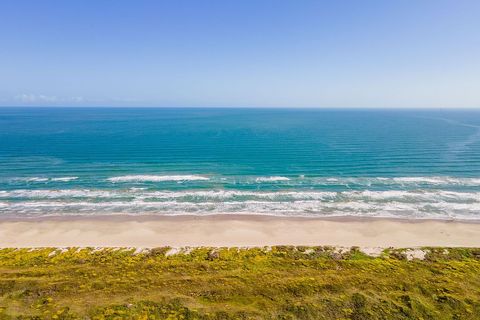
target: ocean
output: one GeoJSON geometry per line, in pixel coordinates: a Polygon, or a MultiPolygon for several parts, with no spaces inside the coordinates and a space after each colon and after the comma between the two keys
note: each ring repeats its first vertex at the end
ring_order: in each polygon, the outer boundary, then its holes
{"type": "Polygon", "coordinates": [[[186,215],[241,214],[310,217],[343,216],[480,220],[480,110],[379,110],[166,108],[5,108],[0,108],[0,217],[70,216],[75,215],[186,215]]]}

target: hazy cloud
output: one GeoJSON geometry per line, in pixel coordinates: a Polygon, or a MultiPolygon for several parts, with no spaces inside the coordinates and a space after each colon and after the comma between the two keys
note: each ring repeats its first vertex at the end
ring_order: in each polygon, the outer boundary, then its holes
{"type": "Polygon", "coordinates": [[[84,97],[79,96],[69,97],[62,97],[52,96],[40,94],[29,94],[23,93],[14,97],[14,100],[21,103],[30,104],[40,104],[49,103],[53,104],[62,103],[81,103],[85,101],[84,97]]]}

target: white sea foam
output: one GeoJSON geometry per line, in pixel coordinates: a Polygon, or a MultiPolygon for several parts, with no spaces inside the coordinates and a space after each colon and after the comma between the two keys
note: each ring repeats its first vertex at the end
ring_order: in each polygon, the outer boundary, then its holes
{"type": "Polygon", "coordinates": [[[442,186],[452,185],[453,186],[480,186],[480,178],[461,178],[444,176],[430,177],[413,176],[411,177],[313,177],[310,179],[314,184],[323,185],[346,185],[344,186],[353,185],[367,186],[378,185],[390,185],[413,186],[423,185],[442,186]]]}
{"type": "Polygon", "coordinates": [[[67,177],[62,177],[52,178],[51,181],[60,182],[67,182],[71,181],[76,180],[79,178],[75,176],[69,176],[67,177]]]}
{"type": "Polygon", "coordinates": [[[10,179],[13,181],[28,182],[46,182],[50,181],[55,182],[67,182],[78,179],[78,177],[74,176],[68,176],[64,177],[56,177],[52,178],[46,177],[18,177],[10,179]]]}
{"type": "Polygon", "coordinates": [[[0,191],[0,199],[16,199],[20,198],[33,199],[91,198],[95,199],[99,198],[112,199],[124,198],[142,200],[173,200],[178,199],[189,202],[239,200],[260,199],[274,201],[314,200],[320,200],[333,202],[344,201],[348,199],[376,202],[396,201],[403,202],[420,202],[429,203],[441,201],[448,202],[480,202],[480,192],[459,192],[440,190],[413,190],[409,191],[403,190],[369,191],[344,191],[340,192],[328,191],[258,191],[224,190],[153,191],[142,188],[128,188],[130,189],[108,190],[98,189],[94,190],[86,189],[31,189],[4,190],[0,191]]]}
{"type": "Polygon", "coordinates": [[[19,178],[13,178],[14,181],[34,182],[45,182],[49,180],[48,178],[42,177],[23,177],[19,178]]]}
{"type": "Polygon", "coordinates": [[[63,198],[114,198],[123,195],[120,193],[115,191],[103,190],[74,189],[48,190],[35,190],[17,189],[19,190],[5,191],[0,191],[0,198],[29,198],[33,199],[44,198],[48,199],[63,198]]]}
{"type": "MultiPolygon", "coordinates": [[[[191,181],[205,181],[209,180],[226,184],[233,183],[237,184],[254,182],[259,183],[275,183],[288,182],[289,186],[293,186],[298,183],[302,185],[333,186],[344,186],[350,189],[352,186],[369,187],[375,186],[395,188],[395,186],[411,188],[412,187],[434,187],[451,186],[480,187],[480,177],[468,177],[430,176],[379,177],[310,177],[302,175],[296,177],[274,176],[245,176],[230,177],[195,175],[191,174],[183,175],[126,175],[107,178],[107,181],[116,183],[125,182],[163,182],[174,181],[178,182],[191,181]]],[[[9,180],[19,182],[67,182],[79,179],[75,176],[57,177],[50,178],[43,176],[29,177],[6,178],[9,180]]]]}
{"type": "MultiPolygon", "coordinates": [[[[0,190],[0,214],[48,215],[81,214],[87,215],[121,213],[130,214],[170,214],[168,215],[230,213],[305,216],[341,216],[345,215],[358,216],[384,216],[414,218],[445,218],[480,219],[480,178],[440,177],[302,177],[263,176],[233,177],[189,175],[128,175],[108,178],[110,182],[174,181],[174,182],[211,180],[219,189],[185,190],[188,184],[179,188],[184,190],[156,190],[121,185],[107,189],[66,188],[76,184],[67,185],[62,189],[36,189],[41,183],[31,188],[24,186],[20,190],[15,183],[15,189],[0,190]],[[285,181],[286,188],[275,191],[260,190],[271,182],[278,188],[285,181]],[[259,190],[241,190],[242,183],[252,189],[252,183],[266,183],[253,186],[259,190]],[[235,184],[234,189],[229,183],[235,184]]],[[[54,178],[37,177],[21,178],[21,181],[36,182],[54,181],[67,182],[77,177],[66,176],[54,178]]],[[[55,186],[64,184],[51,184],[55,186]]]]}
{"type": "Polygon", "coordinates": [[[291,178],[280,176],[270,176],[266,177],[258,177],[254,180],[257,182],[270,182],[285,181],[289,181],[290,179],[291,178]]]}
{"type": "Polygon", "coordinates": [[[395,182],[410,184],[415,184],[448,185],[455,185],[476,186],[480,186],[480,178],[462,178],[443,176],[439,176],[435,177],[400,177],[390,178],[395,182]]]}
{"type": "Polygon", "coordinates": [[[392,179],[394,181],[404,183],[419,183],[438,184],[447,183],[451,182],[451,179],[447,177],[442,178],[440,177],[397,177],[392,179]]]}
{"type": "Polygon", "coordinates": [[[154,182],[175,181],[196,181],[209,180],[209,178],[204,176],[194,175],[127,175],[125,176],[120,176],[108,178],[107,180],[115,183],[116,182],[154,182]]]}
{"type": "Polygon", "coordinates": [[[115,213],[136,214],[164,214],[171,215],[194,214],[200,215],[226,213],[261,214],[295,216],[384,216],[414,218],[449,218],[454,217],[468,219],[479,219],[480,204],[473,205],[469,204],[441,203],[427,205],[419,203],[403,203],[393,202],[381,204],[377,203],[367,203],[360,201],[337,202],[333,203],[314,200],[308,201],[279,202],[263,201],[242,201],[189,203],[176,201],[156,202],[135,201],[89,202],[82,201],[78,202],[43,201],[35,202],[24,202],[10,203],[6,207],[0,206],[0,213],[12,213],[30,215],[63,214],[111,214],[115,213]]]}

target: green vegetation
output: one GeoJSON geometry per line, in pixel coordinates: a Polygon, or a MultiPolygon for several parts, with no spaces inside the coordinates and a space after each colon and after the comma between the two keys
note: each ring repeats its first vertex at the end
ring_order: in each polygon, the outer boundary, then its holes
{"type": "Polygon", "coordinates": [[[285,319],[480,319],[480,249],[445,249],[425,248],[421,254],[426,253],[423,260],[413,259],[408,250],[385,250],[375,259],[354,248],[342,252],[332,247],[283,247],[241,249],[237,248],[199,248],[177,252],[168,248],[159,248],[139,253],[132,249],[34,249],[0,249],[0,318],[41,319],[285,319]]]}

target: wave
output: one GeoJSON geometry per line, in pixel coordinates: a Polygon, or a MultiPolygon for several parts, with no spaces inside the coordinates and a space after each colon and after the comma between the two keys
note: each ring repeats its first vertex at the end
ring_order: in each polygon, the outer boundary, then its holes
{"type": "Polygon", "coordinates": [[[65,177],[55,177],[51,178],[47,177],[20,177],[12,178],[11,180],[15,181],[26,182],[50,182],[48,181],[57,182],[67,182],[72,181],[78,179],[78,177],[74,176],[67,176],[65,177]]]}
{"type": "Polygon", "coordinates": [[[427,191],[423,190],[407,191],[397,190],[375,191],[344,191],[338,192],[324,191],[269,191],[221,190],[155,191],[142,189],[104,190],[74,189],[62,190],[20,190],[0,191],[0,213],[17,215],[110,214],[116,213],[135,214],[190,214],[251,213],[275,215],[314,216],[338,216],[342,215],[363,216],[386,216],[410,218],[428,217],[480,219],[480,192],[459,192],[440,190],[427,191]]]}
{"type": "Polygon", "coordinates": [[[257,182],[271,182],[284,181],[288,181],[291,179],[286,177],[280,176],[270,176],[268,177],[258,177],[254,180],[257,182]]]}
{"type": "Polygon", "coordinates": [[[403,183],[427,184],[435,184],[439,185],[444,184],[454,184],[459,185],[457,184],[470,185],[480,185],[480,178],[465,178],[443,177],[397,177],[392,179],[393,181],[403,183]]]}
{"type": "Polygon", "coordinates": [[[367,201],[388,201],[411,202],[433,202],[442,201],[449,202],[453,201],[480,202],[480,192],[460,192],[441,190],[433,190],[429,191],[421,190],[396,190],[374,191],[367,190],[359,191],[265,191],[218,190],[162,191],[153,191],[142,188],[132,188],[120,190],[60,189],[56,190],[40,189],[35,190],[23,189],[4,191],[0,191],[0,199],[39,199],[86,198],[97,199],[101,198],[110,199],[127,198],[145,200],[145,199],[154,200],[183,199],[183,201],[197,202],[204,201],[225,201],[231,199],[237,200],[260,199],[276,201],[311,200],[342,201],[346,199],[351,199],[367,201]]]}
{"type": "Polygon", "coordinates": [[[393,216],[409,218],[428,217],[480,219],[480,177],[425,176],[383,177],[352,177],[332,176],[328,177],[290,176],[245,176],[197,175],[128,175],[108,177],[102,176],[86,179],[79,179],[75,176],[50,176],[22,177],[14,183],[1,184],[0,197],[0,214],[9,215],[41,215],[86,214],[90,215],[118,213],[133,214],[190,214],[251,213],[275,215],[312,216],[338,216],[342,215],[363,216],[393,216]],[[165,182],[183,183],[172,186],[166,184],[148,185],[141,182],[165,182]],[[189,181],[202,183],[188,183],[189,181]]]}
{"type": "Polygon", "coordinates": [[[19,190],[4,191],[0,191],[0,199],[10,198],[15,199],[20,198],[43,199],[68,198],[114,198],[122,195],[122,193],[113,191],[103,190],[76,189],[52,190],[35,190],[17,189],[19,190]]]}
{"type": "Polygon", "coordinates": [[[123,176],[119,176],[106,179],[111,182],[154,182],[175,181],[198,181],[209,180],[209,178],[207,177],[195,175],[127,175],[123,176]]]}
{"type": "Polygon", "coordinates": [[[24,178],[13,178],[12,180],[16,181],[33,182],[45,182],[49,180],[48,178],[42,177],[26,177],[24,178]]]}
{"type": "Polygon", "coordinates": [[[213,214],[263,214],[285,216],[342,216],[379,217],[383,216],[407,218],[446,218],[479,219],[480,204],[448,203],[425,204],[421,203],[400,203],[396,202],[384,203],[368,203],[360,201],[328,202],[315,200],[286,202],[252,201],[203,202],[196,203],[176,201],[158,202],[137,201],[88,202],[62,202],[52,201],[11,203],[6,206],[0,206],[0,213],[5,214],[30,215],[50,215],[87,214],[91,215],[106,214],[150,214],[171,215],[194,214],[200,215],[213,214]]]}
{"type": "Polygon", "coordinates": [[[312,182],[321,185],[342,185],[346,186],[351,185],[367,186],[368,187],[377,185],[382,186],[388,185],[413,186],[446,186],[450,185],[457,186],[480,186],[480,178],[466,178],[443,176],[412,176],[410,177],[321,177],[311,178],[312,182]]]}
{"type": "Polygon", "coordinates": [[[71,176],[69,177],[63,177],[51,178],[51,181],[62,182],[67,182],[71,181],[76,180],[79,178],[75,176],[71,176]]]}
{"type": "MultiPolygon", "coordinates": [[[[256,184],[266,184],[271,183],[281,187],[283,182],[288,187],[302,186],[313,187],[339,187],[348,189],[374,187],[393,189],[404,188],[429,188],[452,187],[480,187],[480,177],[461,177],[439,176],[414,176],[392,177],[319,177],[304,175],[300,175],[296,177],[276,176],[226,176],[216,175],[210,176],[190,174],[184,175],[155,175],[144,174],[140,175],[127,175],[104,178],[92,178],[87,180],[91,182],[100,183],[107,181],[113,183],[125,183],[132,182],[136,183],[147,182],[172,182],[205,181],[227,185],[232,184],[236,185],[243,184],[247,185],[256,184]]],[[[6,182],[13,181],[17,186],[19,182],[34,183],[61,182],[69,182],[78,180],[77,176],[54,177],[40,176],[34,177],[23,177],[7,178],[6,182]]],[[[1,181],[5,181],[4,177],[1,181]]]]}

